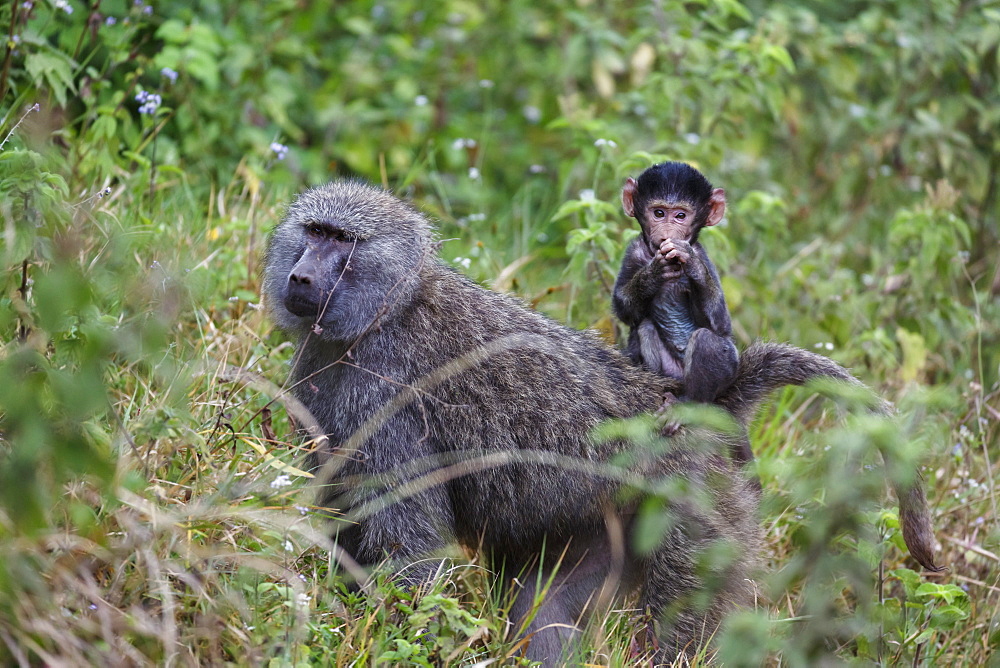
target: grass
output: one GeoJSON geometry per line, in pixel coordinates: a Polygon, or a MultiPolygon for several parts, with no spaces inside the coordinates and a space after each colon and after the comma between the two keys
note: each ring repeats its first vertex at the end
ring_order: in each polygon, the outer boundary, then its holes
{"type": "MultiPolygon", "coordinates": [[[[103,372],[112,402],[106,415],[91,423],[107,431],[114,471],[106,483],[86,475],[62,484],[42,529],[22,534],[9,516],[0,514],[0,589],[0,656],[14,664],[325,665],[471,665],[490,658],[509,657],[516,648],[514,632],[504,624],[504,600],[474,555],[456,553],[453,567],[419,596],[380,578],[359,594],[334,573],[325,510],[311,506],[308,476],[300,470],[303,446],[295,441],[279,396],[292,349],[275,334],[255,303],[258,280],[243,268],[258,260],[264,230],[279,214],[281,196],[256,196],[233,186],[211,204],[186,198],[172,205],[173,219],[186,222],[140,235],[125,255],[138,272],[136,284],[156,287],[143,298],[168,311],[159,353],[109,361],[103,372]]],[[[749,622],[759,646],[772,648],[768,664],[793,664],[812,655],[790,641],[805,627],[818,625],[824,653],[844,659],[859,651],[849,633],[869,631],[882,618],[881,655],[886,662],[924,658],[953,665],[984,665],[991,655],[1000,603],[996,551],[987,547],[997,499],[988,446],[995,435],[990,410],[998,395],[971,384],[955,414],[910,389],[892,396],[902,405],[901,430],[922,447],[934,450],[925,472],[943,561],[952,570],[925,582],[954,583],[969,593],[966,616],[949,626],[936,616],[936,601],[913,603],[899,578],[860,582],[877,590],[861,590],[842,573],[817,575],[798,561],[817,535],[848,556],[867,546],[879,552],[873,569],[885,575],[905,564],[903,555],[892,547],[891,516],[875,538],[825,531],[823,508],[843,487],[844,459],[823,455],[828,444],[860,433],[830,402],[801,389],[778,394],[754,424],[753,439],[767,496],[763,512],[770,575],[762,574],[760,609],[772,621],[749,622]],[[815,592],[833,593],[829,618],[811,622],[800,611],[815,592]],[[892,619],[885,599],[898,601],[904,620],[892,619]],[[937,445],[951,437],[957,442],[952,450],[937,445]]],[[[643,626],[641,611],[625,606],[594,626],[592,663],[629,666],[642,653],[630,652],[643,626]]],[[[94,220],[129,221],[137,206],[126,194],[103,201],[87,215],[94,220]]],[[[76,257],[85,258],[103,243],[99,236],[82,240],[76,257]]]]}
{"type": "MultiPolygon", "coordinates": [[[[267,232],[295,191],[341,173],[392,186],[438,221],[443,258],[477,281],[514,294],[557,320],[615,337],[607,293],[629,233],[617,200],[622,179],[666,157],[694,162],[727,190],[729,220],[701,236],[722,277],[739,345],[760,337],[815,349],[848,366],[899,409],[892,424],[855,414],[846,400],[799,388],[776,393],[752,426],[752,441],[765,494],[760,517],[766,538],[757,609],[738,614],[695,663],[798,666],[839,662],[970,666],[997,665],[1000,642],[1000,273],[997,268],[996,30],[990,3],[936,3],[932,12],[902,0],[868,3],[845,15],[835,3],[649,3],[439,3],[256,3],[104,0],[83,4],[0,4],[0,269],[0,665],[485,665],[515,661],[517,631],[505,621],[509,602],[477,555],[456,550],[436,583],[415,594],[380,576],[364,587],[336,571],[325,510],[317,507],[282,391],[294,352],[260,312],[259,260],[267,232]],[[889,442],[906,462],[922,462],[944,574],[917,574],[905,553],[880,464],[870,453],[876,438],[889,442]],[[139,113],[138,91],[162,96],[153,114],[139,113]]],[[[587,662],[615,667],[642,663],[647,619],[627,598],[589,629],[587,662]]]]}

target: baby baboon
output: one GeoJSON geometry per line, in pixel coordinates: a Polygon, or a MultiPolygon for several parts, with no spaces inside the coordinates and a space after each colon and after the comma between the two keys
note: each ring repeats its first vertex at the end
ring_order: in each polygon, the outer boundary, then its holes
{"type": "MultiPolygon", "coordinates": [[[[683,383],[683,393],[679,398],[669,393],[664,398],[664,406],[685,400],[710,403],[734,380],[738,363],[738,353],[732,337],[730,317],[716,269],[698,238],[701,228],[718,224],[724,218],[726,203],[724,189],[716,188],[694,167],[681,162],[664,162],[648,168],[636,179],[628,178],[622,189],[622,202],[625,213],[639,222],[641,234],[628,245],[614,289],[612,305],[616,315],[630,328],[626,353],[633,361],[656,373],[674,378],[683,383]]],[[[737,441],[731,456],[741,465],[753,460],[748,437],[737,441]]]]}
{"type": "Polygon", "coordinates": [[[738,356],[732,337],[730,318],[717,271],[697,237],[701,228],[718,224],[724,218],[726,203],[724,190],[713,187],[698,170],[684,163],[666,162],[649,167],[636,179],[628,178],[622,190],[623,207],[627,215],[638,220],[642,234],[629,244],[614,288],[613,305],[615,313],[630,329],[627,353],[632,360],[650,370],[683,381],[684,399],[710,403],[734,380],[738,356]]]}
{"type": "MultiPolygon", "coordinates": [[[[660,659],[695,650],[715,629],[727,610],[752,601],[748,578],[756,560],[759,530],[755,517],[756,494],[727,458],[703,447],[698,430],[684,430],[632,480],[609,461],[630,447],[623,441],[596,442],[590,432],[603,421],[657,410],[665,391],[679,391],[679,382],[644,371],[591,335],[559,325],[512,298],[483,289],[436,259],[433,231],[423,216],[391,194],[353,180],[312,189],[298,196],[268,241],[263,293],[275,323],[298,341],[299,348],[291,379],[296,397],[313,413],[331,445],[317,456],[324,503],[346,513],[336,535],[339,547],[359,563],[371,565],[390,559],[405,580],[416,583],[432,576],[437,564],[425,559],[453,541],[484,550],[491,564],[517,579],[523,589],[509,610],[513,622],[528,620],[523,632],[532,638],[524,654],[552,666],[573,649],[573,628],[608,594],[638,586],[642,605],[661,619],[660,659]],[[686,489],[684,499],[668,504],[673,523],[650,552],[636,553],[629,538],[637,501],[624,490],[662,477],[678,481],[686,489]],[[738,547],[724,563],[703,564],[708,547],[720,540],[738,547]],[[547,583],[558,560],[562,564],[539,608],[533,608],[536,588],[547,583]]],[[[717,401],[744,422],[755,404],[773,388],[820,374],[852,380],[842,368],[819,356],[787,346],[756,344],[744,352],[735,382],[717,401]]],[[[924,500],[918,486],[910,499],[924,500]]],[[[914,519],[925,530],[926,515],[914,519]]]]}

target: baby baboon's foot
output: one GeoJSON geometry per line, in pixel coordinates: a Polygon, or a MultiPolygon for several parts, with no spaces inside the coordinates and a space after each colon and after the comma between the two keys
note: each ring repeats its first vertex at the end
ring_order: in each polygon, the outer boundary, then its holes
{"type": "Polygon", "coordinates": [[[665,418],[669,413],[670,407],[680,401],[671,391],[665,391],[662,403],[655,413],[658,418],[663,418],[664,420],[661,430],[661,435],[669,437],[677,434],[681,428],[681,423],[671,421],[665,418]]]}

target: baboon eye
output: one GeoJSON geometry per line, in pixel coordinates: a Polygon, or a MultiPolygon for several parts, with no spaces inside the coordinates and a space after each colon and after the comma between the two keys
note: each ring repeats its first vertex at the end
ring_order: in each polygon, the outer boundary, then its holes
{"type": "Polygon", "coordinates": [[[682,220],[686,218],[686,213],[682,211],[681,211],[676,214],[676,218],[679,220],[682,220]]]}
{"type": "Polygon", "coordinates": [[[319,238],[332,240],[337,242],[348,243],[357,241],[357,237],[352,233],[344,229],[326,225],[315,222],[305,225],[305,230],[308,235],[319,238]]]}
{"type": "Polygon", "coordinates": [[[653,210],[654,217],[661,218],[666,214],[664,210],[660,208],[657,208],[653,210]]]}
{"type": "Polygon", "coordinates": [[[329,229],[329,237],[338,242],[348,243],[356,241],[357,239],[353,234],[345,230],[338,228],[329,229]]]}

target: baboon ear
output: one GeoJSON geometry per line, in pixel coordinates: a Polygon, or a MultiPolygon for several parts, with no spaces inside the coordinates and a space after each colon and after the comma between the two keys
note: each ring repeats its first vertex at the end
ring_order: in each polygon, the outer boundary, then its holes
{"type": "Polygon", "coordinates": [[[624,184],[622,192],[622,202],[624,211],[628,217],[636,217],[634,207],[634,194],[637,188],[637,181],[629,176],[624,184]]]}
{"type": "Polygon", "coordinates": [[[716,225],[724,217],[726,204],[725,193],[722,188],[716,188],[713,192],[709,199],[710,209],[704,225],[708,226],[716,225]]]}

